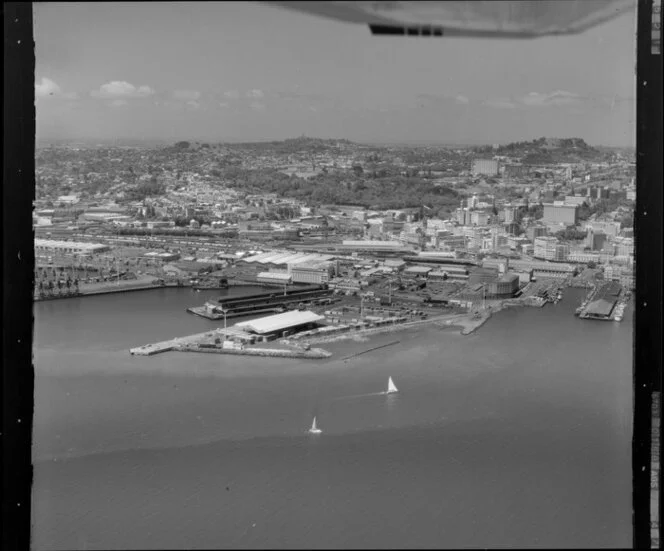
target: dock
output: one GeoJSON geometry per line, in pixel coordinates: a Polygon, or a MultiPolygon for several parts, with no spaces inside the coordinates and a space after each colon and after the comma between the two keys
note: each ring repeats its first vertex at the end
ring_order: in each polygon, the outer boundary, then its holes
{"type": "Polygon", "coordinates": [[[332,291],[320,285],[311,285],[303,288],[286,289],[282,292],[275,290],[271,292],[264,292],[242,297],[220,298],[209,302],[205,306],[187,308],[188,312],[208,319],[219,320],[224,318],[224,310],[227,318],[268,313],[279,313],[302,303],[312,303],[325,299],[331,295],[332,291]]]}
{"type": "Polygon", "coordinates": [[[289,358],[316,359],[322,359],[330,357],[332,354],[325,350],[319,348],[305,349],[296,349],[298,348],[286,349],[252,348],[250,347],[240,348],[202,347],[190,344],[173,349],[179,352],[190,352],[214,354],[222,354],[252,356],[289,358]]]}
{"type": "Polygon", "coordinates": [[[181,346],[194,343],[206,338],[212,338],[216,336],[216,332],[212,331],[173,339],[152,344],[149,344],[138,347],[132,348],[129,351],[131,355],[149,356],[169,351],[172,351],[181,346]]]}
{"type": "Polygon", "coordinates": [[[624,298],[622,286],[618,282],[608,281],[597,287],[593,288],[576,312],[579,318],[604,321],[620,321],[622,318],[622,306],[618,307],[618,304],[624,304],[624,298]]]}

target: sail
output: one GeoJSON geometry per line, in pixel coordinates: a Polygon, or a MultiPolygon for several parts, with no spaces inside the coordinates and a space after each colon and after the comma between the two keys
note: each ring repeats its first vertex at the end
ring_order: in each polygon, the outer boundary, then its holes
{"type": "Polygon", "coordinates": [[[321,430],[317,428],[316,419],[316,417],[314,417],[313,421],[312,426],[309,430],[309,433],[318,434],[322,432],[321,430]]]}
{"type": "Polygon", "coordinates": [[[388,386],[387,393],[393,393],[398,392],[398,389],[394,383],[391,377],[391,375],[388,380],[388,386]]]}

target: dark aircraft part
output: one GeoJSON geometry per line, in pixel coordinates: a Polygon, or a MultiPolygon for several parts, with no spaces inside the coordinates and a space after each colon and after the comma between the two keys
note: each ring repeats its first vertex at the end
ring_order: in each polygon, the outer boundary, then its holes
{"type": "Polygon", "coordinates": [[[374,35],[387,35],[438,37],[447,36],[510,38],[528,38],[552,35],[578,33],[635,9],[636,0],[483,0],[461,1],[450,0],[446,1],[331,1],[273,1],[268,3],[292,9],[311,15],[351,23],[367,24],[374,35]]]}

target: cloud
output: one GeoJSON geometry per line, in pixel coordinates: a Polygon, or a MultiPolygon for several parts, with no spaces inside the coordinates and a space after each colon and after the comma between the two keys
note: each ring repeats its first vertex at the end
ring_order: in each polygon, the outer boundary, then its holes
{"type": "Polygon", "coordinates": [[[35,96],[38,97],[59,96],[61,93],[61,89],[59,85],[50,79],[42,76],[41,82],[35,84],[35,96]]]}
{"type": "Polygon", "coordinates": [[[196,109],[200,108],[200,104],[198,101],[194,100],[190,100],[186,102],[186,105],[194,109],[196,109]]]}
{"type": "Polygon", "coordinates": [[[185,101],[195,101],[201,98],[201,93],[195,90],[175,90],[173,93],[173,97],[178,100],[185,101]]]}
{"type": "Polygon", "coordinates": [[[224,92],[224,96],[230,99],[237,99],[240,97],[240,93],[236,90],[231,90],[224,92]]]}
{"type": "Polygon", "coordinates": [[[117,100],[113,100],[110,104],[110,106],[115,107],[120,107],[128,105],[128,103],[126,100],[122,99],[115,99],[117,100]]]}
{"type": "Polygon", "coordinates": [[[265,110],[266,106],[266,105],[260,102],[252,102],[250,105],[251,109],[258,111],[260,111],[265,110]]]}
{"type": "Polygon", "coordinates": [[[92,91],[91,96],[106,99],[123,98],[141,98],[153,95],[155,92],[151,87],[144,85],[137,87],[125,81],[112,81],[105,84],[101,85],[99,90],[92,91]]]}
{"type": "Polygon", "coordinates": [[[229,108],[230,106],[231,105],[227,102],[220,102],[219,105],[222,108],[229,108]]]}
{"type": "Polygon", "coordinates": [[[557,90],[549,93],[531,92],[521,96],[509,98],[491,98],[482,103],[489,107],[506,109],[525,108],[540,108],[570,106],[580,105],[586,103],[592,103],[596,101],[590,98],[582,96],[578,94],[562,90],[557,90]]]}
{"type": "Polygon", "coordinates": [[[513,109],[517,107],[516,103],[510,99],[506,98],[496,98],[494,99],[490,99],[483,102],[483,104],[489,107],[503,109],[513,109]]]}
{"type": "Polygon", "coordinates": [[[264,94],[262,90],[258,89],[254,89],[247,91],[246,94],[245,94],[247,98],[253,98],[257,99],[265,97],[264,96],[264,94]]]}
{"type": "Polygon", "coordinates": [[[553,92],[547,93],[532,92],[518,99],[520,103],[527,106],[540,107],[574,105],[583,102],[584,98],[577,94],[561,90],[558,90],[553,92]]]}
{"type": "Polygon", "coordinates": [[[455,99],[456,103],[459,104],[467,104],[469,103],[469,99],[465,96],[461,95],[457,95],[455,99]]]}

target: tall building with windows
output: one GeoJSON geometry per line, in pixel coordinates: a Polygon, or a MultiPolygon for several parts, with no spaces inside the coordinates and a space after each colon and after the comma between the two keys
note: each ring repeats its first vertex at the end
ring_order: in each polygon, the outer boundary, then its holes
{"type": "Polygon", "coordinates": [[[471,171],[473,175],[478,175],[497,176],[499,173],[499,165],[498,161],[491,159],[475,159],[472,164],[472,168],[471,171]]]}
{"type": "Polygon", "coordinates": [[[607,240],[607,236],[604,232],[600,231],[596,231],[591,228],[588,231],[586,239],[586,246],[590,248],[593,251],[597,251],[602,250],[607,240]]]}
{"type": "Polygon", "coordinates": [[[548,260],[554,260],[556,257],[556,247],[559,243],[557,238],[553,237],[538,237],[534,239],[534,250],[533,257],[548,260]]]}
{"type": "Polygon", "coordinates": [[[578,206],[565,204],[561,202],[553,202],[555,203],[543,204],[544,209],[542,221],[545,223],[560,223],[572,225],[576,224],[578,220],[578,206]]]}
{"type": "Polygon", "coordinates": [[[518,207],[510,205],[504,207],[504,210],[505,224],[510,224],[518,221],[518,207]]]}

